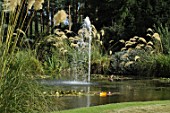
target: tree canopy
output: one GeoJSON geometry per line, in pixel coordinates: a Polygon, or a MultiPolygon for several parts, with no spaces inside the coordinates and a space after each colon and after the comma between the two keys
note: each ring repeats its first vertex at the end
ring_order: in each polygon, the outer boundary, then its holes
{"type": "Polygon", "coordinates": [[[118,25],[118,31],[122,33],[128,34],[129,36],[134,35],[136,34],[141,35],[145,34],[146,29],[150,27],[153,28],[155,25],[158,26],[161,24],[170,26],[169,25],[169,21],[170,9],[168,5],[170,1],[162,0],[137,0],[139,1],[131,0],[102,0],[98,1],[86,0],[87,6],[85,9],[85,14],[83,15],[88,15],[91,19],[95,26],[99,29],[102,27],[107,26],[117,27],[118,25]]]}

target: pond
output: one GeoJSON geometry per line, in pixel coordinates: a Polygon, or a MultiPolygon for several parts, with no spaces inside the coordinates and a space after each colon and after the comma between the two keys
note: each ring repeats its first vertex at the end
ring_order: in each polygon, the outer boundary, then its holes
{"type": "Polygon", "coordinates": [[[66,84],[62,85],[57,84],[53,84],[56,89],[61,89],[67,91],[71,89],[77,92],[82,92],[85,94],[83,95],[74,96],[72,95],[62,96],[60,97],[64,103],[66,105],[61,109],[70,109],[82,107],[87,107],[101,105],[112,103],[126,102],[139,101],[159,100],[163,100],[170,99],[170,94],[169,96],[170,88],[170,82],[162,82],[158,80],[142,79],[144,80],[129,80],[117,81],[109,82],[105,80],[101,81],[95,82],[95,84],[85,84],[83,86],[82,82],[79,86],[79,84],[66,84]],[[102,91],[107,93],[108,94],[104,96],[100,95],[102,91]]]}

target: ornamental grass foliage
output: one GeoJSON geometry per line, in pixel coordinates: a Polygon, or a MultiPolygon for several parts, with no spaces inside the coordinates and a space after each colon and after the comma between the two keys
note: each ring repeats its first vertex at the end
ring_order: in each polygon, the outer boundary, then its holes
{"type": "MultiPolygon", "coordinates": [[[[22,50],[16,46],[20,38],[26,37],[25,32],[23,29],[24,24],[27,23],[28,25],[26,26],[29,26],[29,22],[26,22],[26,18],[30,9],[34,9],[34,11],[36,11],[42,9],[42,5],[44,2],[44,0],[3,0],[0,21],[0,112],[3,113],[24,113],[41,112],[41,113],[50,111],[55,110],[59,107],[54,104],[54,100],[54,98],[52,102],[51,97],[43,95],[44,87],[39,84],[36,79],[38,75],[39,74],[43,74],[43,69],[41,64],[36,57],[36,52],[31,50],[28,48],[24,49],[26,50],[22,50]],[[8,14],[9,16],[9,20],[5,18],[8,14]],[[25,12],[22,10],[26,10],[26,13],[22,13],[25,12]],[[23,15],[22,17],[19,15],[23,15]]],[[[58,103],[57,99],[55,102],[58,104],[58,103]]]]}
{"type": "MultiPolygon", "coordinates": [[[[60,29],[54,29],[54,34],[47,36],[43,37],[43,39],[38,42],[35,49],[31,50],[30,45],[26,48],[22,49],[17,47],[17,43],[19,42],[19,39],[27,38],[26,33],[29,27],[32,17],[28,22],[26,19],[30,10],[34,11],[32,12],[30,17],[34,16],[35,12],[43,8],[44,0],[3,0],[2,2],[0,22],[0,113],[8,113],[19,112],[23,113],[40,112],[49,112],[58,108],[61,102],[57,99],[55,100],[48,95],[44,95],[43,93],[45,89],[35,80],[41,76],[39,75],[50,75],[54,78],[58,78],[55,76],[61,75],[68,74],[72,59],[80,59],[77,57],[81,52],[77,51],[78,44],[81,40],[82,35],[84,35],[85,39],[88,37],[88,33],[81,28],[76,35],[71,29],[63,31],[60,29]],[[7,15],[9,20],[6,19],[7,15]],[[52,103],[55,101],[56,104],[52,103]]],[[[103,29],[99,33],[92,24],[92,34],[93,38],[92,43],[92,66],[94,73],[107,73],[108,69],[111,73],[117,71],[121,74],[136,74],[135,72],[141,73],[146,72],[146,74],[153,75],[162,76],[163,73],[166,76],[170,68],[169,64],[170,60],[169,53],[169,33],[168,29],[160,28],[158,34],[154,35],[151,40],[146,42],[141,39],[143,38],[137,37],[143,43],[137,46],[138,42],[133,43],[135,37],[128,41],[119,39],[121,38],[116,38],[112,32],[110,34],[113,39],[106,35],[103,29]],[[114,48],[121,44],[123,48],[114,48]],[[162,52],[168,54],[167,56],[163,56],[162,52]],[[120,52],[115,53],[118,49],[120,52]],[[108,55],[106,55],[107,52],[111,53],[108,55]],[[97,65],[100,70],[96,69],[97,65]],[[131,47],[135,45],[136,48],[131,47]],[[149,54],[145,51],[148,50],[149,54]],[[141,48],[141,50],[135,50],[141,48]],[[149,47],[153,48],[147,49],[149,47]],[[156,52],[153,54],[151,53],[156,52]]],[[[60,10],[54,15],[53,22],[55,27],[59,27],[59,24],[63,23],[68,16],[64,10],[60,10]]]]}

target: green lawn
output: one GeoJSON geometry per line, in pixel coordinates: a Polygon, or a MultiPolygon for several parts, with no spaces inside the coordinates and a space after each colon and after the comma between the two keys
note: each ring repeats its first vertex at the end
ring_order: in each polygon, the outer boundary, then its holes
{"type": "MultiPolygon", "coordinates": [[[[153,112],[159,113],[160,111],[157,111],[157,109],[161,110],[162,111],[161,112],[165,112],[163,110],[168,111],[170,110],[170,100],[165,100],[163,101],[155,101],[139,102],[130,102],[118,103],[103,105],[91,107],[87,107],[75,109],[59,111],[55,112],[51,112],[54,113],[119,113],[116,111],[124,109],[126,110],[126,113],[129,113],[133,112],[133,110],[138,110],[140,108],[145,111],[139,113],[153,113],[155,113],[153,112]],[[152,112],[152,107],[155,110],[152,112]],[[165,108],[161,108],[163,107],[165,106],[165,108]],[[147,108],[149,111],[147,112],[147,108]],[[160,108],[162,109],[159,109],[160,108]],[[129,112],[128,111],[129,109],[129,112]]],[[[120,112],[123,113],[124,113],[124,111],[120,112]]]]}

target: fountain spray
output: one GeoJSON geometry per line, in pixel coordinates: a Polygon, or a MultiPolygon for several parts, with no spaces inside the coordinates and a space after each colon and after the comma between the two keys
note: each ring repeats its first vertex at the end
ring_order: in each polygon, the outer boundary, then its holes
{"type": "Polygon", "coordinates": [[[92,40],[91,31],[92,33],[91,23],[89,17],[86,17],[84,20],[84,27],[87,28],[87,29],[89,33],[89,42],[88,46],[89,44],[88,56],[89,54],[88,59],[88,77],[87,81],[90,82],[90,78],[91,68],[91,44],[92,40]]]}

